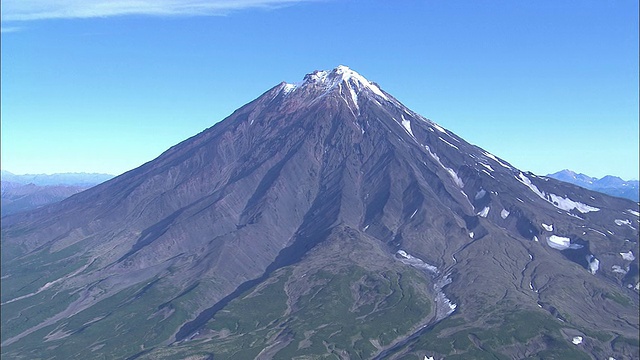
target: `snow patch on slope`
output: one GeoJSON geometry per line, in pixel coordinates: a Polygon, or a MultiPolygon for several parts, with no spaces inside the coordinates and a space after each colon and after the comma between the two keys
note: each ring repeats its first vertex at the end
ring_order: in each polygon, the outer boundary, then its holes
{"type": "Polygon", "coordinates": [[[636,260],[635,259],[635,257],[632,251],[629,251],[625,253],[620,253],[621,257],[622,255],[623,260],[630,261],[636,260]]]}
{"type": "Polygon", "coordinates": [[[446,133],[446,130],[437,124],[433,122],[431,122],[432,127],[439,131],[443,133],[446,133]]]}
{"type": "Polygon", "coordinates": [[[437,154],[433,153],[428,145],[424,145],[425,148],[429,154],[441,167],[447,171],[453,180],[456,185],[461,188],[463,188],[464,184],[457,174],[454,170],[445,166],[441,161],[437,154]]]}
{"type": "Polygon", "coordinates": [[[612,267],[612,271],[615,273],[619,273],[624,274],[626,275],[628,271],[622,268],[621,266],[617,265],[613,265],[612,267]]]}
{"type": "Polygon", "coordinates": [[[568,212],[575,209],[583,213],[599,211],[599,208],[594,207],[578,202],[572,200],[567,197],[562,197],[555,194],[550,193],[548,195],[538,189],[537,186],[532,183],[530,179],[525,176],[521,171],[516,179],[517,179],[531,190],[537,195],[541,198],[549,202],[558,208],[564,210],[568,212]]]}
{"type": "Polygon", "coordinates": [[[440,140],[451,147],[456,149],[459,150],[459,148],[455,145],[452,144],[444,139],[440,137],[439,138],[440,140]]]}
{"type": "Polygon", "coordinates": [[[348,89],[350,93],[351,97],[352,100],[356,108],[359,112],[358,97],[356,93],[351,86],[347,86],[348,89]]]}
{"type": "Polygon", "coordinates": [[[490,175],[492,174],[488,171],[484,169],[481,170],[481,171],[490,177],[495,179],[493,175],[490,175]]]}
{"type": "Polygon", "coordinates": [[[415,138],[411,128],[411,123],[409,120],[405,119],[404,115],[401,114],[402,122],[402,124],[405,129],[411,136],[415,138]]]}
{"type": "Polygon", "coordinates": [[[487,217],[490,210],[490,207],[486,207],[476,215],[485,218],[487,217]]]}
{"type": "MultiPolygon", "coordinates": [[[[438,279],[433,286],[433,287],[436,292],[436,296],[435,300],[436,304],[436,320],[439,321],[453,313],[458,306],[450,300],[443,291],[444,287],[452,282],[452,281],[448,274],[438,279]]],[[[436,266],[431,265],[416,257],[411,255],[403,250],[398,250],[396,253],[398,259],[405,264],[426,271],[435,277],[440,274],[436,266]]]]}
{"type": "Polygon", "coordinates": [[[583,213],[599,211],[601,209],[594,207],[578,202],[574,201],[568,198],[564,198],[554,194],[549,194],[552,203],[557,207],[566,211],[571,211],[569,210],[575,209],[583,213]]]}
{"type": "Polygon", "coordinates": [[[594,276],[599,268],[599,260],[592,255],[588,255],[587,254],[586,259],[589,264],[589,271],[591,272],[594,276]]]}
{"type": "Polygon", "coordinates": [[[484,155],[489,158],[495,161],[500,165],[505,168],[509,169],[513,169],[509,165],[503,162],[495,156],[492,154],[488,152],[483,152],[484,155]]]}
{"type": "Polygon", "coordinates": [[[434,274],[439,274],[438,268],[434,266],[427,263],[420,259],[409,254],[403,250],[399,250],[395,253],[399,256],[400,261],[408,265],[418,268],[426,270],[434,274]]]}
{"type": "Polygon", "coordinates": [[[283,90],[282,90],[285,95],[290,93],[292,91],[297,87],[296,84],[286,83],[285,84],[283,87],[283,90]]]}
{"type": "Polygon", "coordinates": [[[550,247],[558,250],[575,249],[579,249],[583,247],[582,245],[578,244],[571,244],[569,237],[563,237],[555,235],[550,235],[552,236],[547,237],[547,243],[550,247]]]}
{"type": "Polygon", "coordinates": [[[482,163],[482,162],[477,163],[479,164],[489,170],[489,171],[493,172],[495,171],[490,165],[482,163]]]}
{"type": "Polygon", "coordinates": [[[445,169],[450,175],[458,187],[463,188],[464,186],[464,184],[457,174],[453,169],[444,167],[446,168],[445,169]]]}
{"type": "Polygon", "coordinates": [[[538,189],[524,174],[520,172],[518,180],[527,186],[531,190],[540,197],[546,200],[545,195],[545,194],[538,189]]]}
{"type": "Polygon", "coordinates": [[[625,225],[631,225],[631,221],[627,219],[621,220],[623,219],[615,219],[614,221],[616,225],[620,226],[625,225]]]}

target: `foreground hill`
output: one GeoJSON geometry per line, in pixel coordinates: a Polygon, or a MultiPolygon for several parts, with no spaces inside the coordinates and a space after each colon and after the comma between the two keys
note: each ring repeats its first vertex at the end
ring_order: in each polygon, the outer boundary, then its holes
{"type": "Polygon", "coordinates": [[[173,147],[151,162],[54,205],[2,219],[2,355],[10,358],[243,359],[338,358],[345,359],[446,357],[451,358],[638,358],[638,204],[524,172],[415,113],[355,71],[344,67],[308,74],[300,84],[281,83],[209,129],[173,147]]]}

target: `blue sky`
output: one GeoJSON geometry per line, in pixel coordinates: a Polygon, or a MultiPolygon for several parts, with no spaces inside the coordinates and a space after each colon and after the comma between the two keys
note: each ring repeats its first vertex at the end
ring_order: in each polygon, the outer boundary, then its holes
{"type": "Polygon", "coordinates": [[[313,70],[347,65],[395,96],[408,107],[519,168],[543,175],[567,168],[593,176],[616,175],[625,179],[638,178],[638,0],[445,1],[439,0],[401,2],[341,0],[308,1],[256,0],[216,1],[191,0],[87,1],[2,0],[1,168],[16,173],[97,172],[119,174],[153,159],[171,146],[211,126],[281,81],[296,82],[313,70]]]}

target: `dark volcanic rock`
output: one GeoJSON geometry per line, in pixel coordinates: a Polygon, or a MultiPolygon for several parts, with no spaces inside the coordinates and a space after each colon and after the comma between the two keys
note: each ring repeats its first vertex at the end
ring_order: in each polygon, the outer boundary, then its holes
{"type": "Polygon", "coordinates": [[[580,348],[597,357],[635,355],[638,326],[638,204],[521,171],[404,107],[400,102],[348,68],[339,67],[331,71],[313,72],[299,85],[281,83],[213,127],[173,147],[153,161],[66,200],[38,210],[2,219],[2,353],[14,357],[88,358],[106,355],[127,358],[233,358],[288,358],[332,353],[341,358],[412,355],[488,354],[585,355],[580,348]],[[583,332],[591,347],[575,347],[560,327],[583,332]],[[517,332],[525,322],[529,331],[517,332]],[[447,336],[471,340],[452,341],[447,336]]]}

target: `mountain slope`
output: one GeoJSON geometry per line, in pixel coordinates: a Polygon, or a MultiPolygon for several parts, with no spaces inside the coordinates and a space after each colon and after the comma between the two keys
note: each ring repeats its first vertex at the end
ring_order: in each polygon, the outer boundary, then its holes
{"type": "Polygon", "coordinates": [[[522,172],[410,110],[380,88],[346,67],[308,74],[300,84],[281,83],[209,129],[177,145],[149,163],[63,201],[35,211],[2,219],[2,354],[11,357],[81,358],[108,356],[127,358],[314,358],[324,356],[359,358],[436,355],[501,356],[637,356],[638,320],[638,209],[635,203],[522,172]],[[584,339],[580,345],[571,344],[576,335],[584,339]]]}
{"type": "Polygon", "coordinates": [[[577,174],[570,170],[563,170],[546,176],[583,187],[584,188],[604,193],[610,195],[629,199],[638,202],[640,194],[640,182],[636,180],[625,181],[618,177],[608,175],[600,179],[581,174],[577,174]]]}

